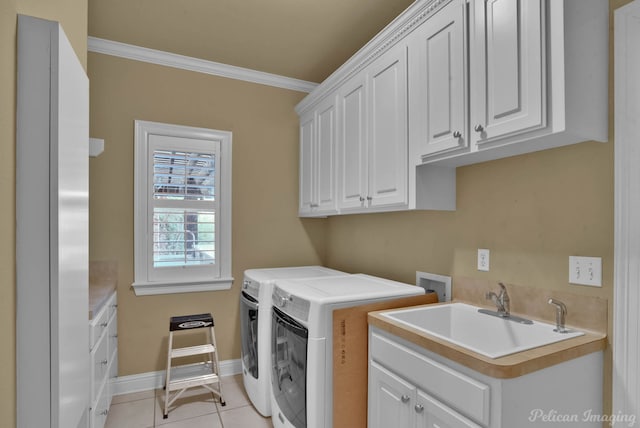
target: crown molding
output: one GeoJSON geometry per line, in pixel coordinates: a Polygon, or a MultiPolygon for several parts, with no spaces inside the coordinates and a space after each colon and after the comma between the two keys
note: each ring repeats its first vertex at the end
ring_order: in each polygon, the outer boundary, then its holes
{"type": "Polygon", "coordinates": [[[310,110],[327,95],[331,93],[350,78],[365,68],[396,44],[406,37],[425,20],[452,0],[417,0],[383,29],[372,39],[318,86],[295,107],[296,112],[301,115],[310,110]]]}
{"type": "Polygon", "coordinates": [[[225,64],[142,47],[94,37],[88,37],[88,51],[103,54],[149,63],[222,77],[302,92],[309,93],[316,87],[316,83],[225,64]]]}

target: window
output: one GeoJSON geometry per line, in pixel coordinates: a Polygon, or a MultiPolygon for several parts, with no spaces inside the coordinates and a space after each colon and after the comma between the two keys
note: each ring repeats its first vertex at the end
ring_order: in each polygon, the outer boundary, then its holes
{"type": "Polygon", "coordinates": [[[160,294],[230,289],[233,279],[231,275],[231,132],[142,121],[135,121],[135,281],[133,286],[137,295],[160,294]]]}

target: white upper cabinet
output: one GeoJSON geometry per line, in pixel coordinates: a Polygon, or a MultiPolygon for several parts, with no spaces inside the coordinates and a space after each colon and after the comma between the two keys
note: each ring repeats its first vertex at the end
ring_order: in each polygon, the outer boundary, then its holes
{"type": "Polygon", "coordinates": [[[322,216],[336,213],[336,142],[337,134],[335,97],[329,97],[319,105],[316,109],[301,120],[300,127],[300,199],[299,214],[303,216],[322,216]]]}
{"type": "MultiPolygon", "coordinates": [[[[411,140],[415,142],[418,155],[427,155],[455,150],[468,147],[467,126],[467,52],[465,30],[467,23],[467,6],[465,0],[453,0],[436,14],[425,22],[411,34],[409,41],[409,99],[411,108],[409,110],[411,140]]],[[[419,158],[414,158],[413,162],[421,162],[419,158]]]]}
{"type": "Polygon", "coordinates": [[[338,146],[338,207],[344,210],[359,209],[365,206],[368,189],[368,151],[367,128],[368,120],[366,100],[366,75],[362,73],[352,78],[339,89],[338,100],[339,129],[338,146]]]}
{"type": "Polygon", "coordinates": [[[419,0],[414,3],[295,107],[301,118],[301,215],[420,209],[455,210],[455,167],[591,140],[605,142],[608,136],[608,2],[603,0],[419,0]],[[318,180],[318,151],[314,144],[324,149],[336,148],[337,171],[332,167],[322,169],[324,193],[309,183],[318,180]],[[330,110],[335,133],[320,132],[318,118],[326,99],[337,100],[330,110]]]}
{"type": "Polygon", "coordinates": [[[407,128],[407,62],[406,45],[400,43],[377,59],[366,71],[353,77],[338,90],[339,131],[338,144],[338,208],[344,212],[361,212],[398,207],[406,207],[408,203],[408,170],[407,153],[408,149],[407,128]]]}
{"type": "Polygon", "coordinates": [[[370,68],[368,79],[369,87],[369,111],[370,115],[369,128],[369,190],[367,198],[371,207],[392,206],[406,206],[408,202],[407,185],[408,176],[407,95],[407,56],[405,43],[399,43],[374,62],[370,68]]]}
{"type": "Polygon", "coordinates": [[[300,119],[300,159],[299,182],[299,215],[311,214],[314,202],[315,193],[314,189],[316,182],[315,175],[315,155],[313,152],[315,145],[315,112],[310,113],[300,119]]]}
{"type": "Polygon", "coordinates": [[[519,134],[544,127],[546,123],[545,49],[544,12],[542,0],[488,0],[475,2],[472,10],[474,27],[470,39],[472,58],[471,87],[472,107],[471,111],[472,139],[475,144],[481,145],[505,136],[519,134]]]}
{"type": "Polygon", "coordinates": [[[608,3],[603,0],[565,0],[559,1],[525,0],[451,0],[427,18],[410,37],[410,135],[411,159],[420,158],[421,162],[457,166],[489,160],[591,140],[606,141],[608,137],[607,111],[608,23],[608,3]],[[439,58],[440,62],[433,62],[432,58],[439,58]]]}

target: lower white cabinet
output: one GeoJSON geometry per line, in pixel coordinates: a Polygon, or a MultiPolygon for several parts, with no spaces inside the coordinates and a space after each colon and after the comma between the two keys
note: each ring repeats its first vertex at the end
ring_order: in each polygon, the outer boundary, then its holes
{"type": "Polygon", "coordinates": [[[107,299],[107,303],[103,305],[89,322],[90,338],[91,380],[90,378],[91,392],[89,419],[90,428],[102,428],[106,421],[112,397],[111,380],[117,376],[117,296],[115,292],[107,299]]]}
{"type": "Polygon", "coordinates": [[[566,426],[569,419],[582,428],[600,428],[602,423],[598,416],[602,416],[602,391],[603,361],[602,352],[596,352],[514,378],[500,379],[487,376],[377,328],[370,327],[369,342],[368,428],[497,428],[566,426]]]}
{"type": "Polygon", "coordinates": [[[477,428],[481,427],[440,402],[425,392],[375,362],[371,362],[369,378],[369,428],[401,427],[432,428],[477,428]]]}

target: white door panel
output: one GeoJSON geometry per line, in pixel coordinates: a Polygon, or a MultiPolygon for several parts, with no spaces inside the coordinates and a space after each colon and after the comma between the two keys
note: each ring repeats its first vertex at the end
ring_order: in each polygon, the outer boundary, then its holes
{"type": "Polygon", "coordinates": [[[338,145],[339,149],[339,209],[362,207],[367,193],[367,179],[368,175],[367,154],[367,118],[365,81],[363,75],[355,77],[342,88],[339,95],[340,128],[341,132],[338,145]]]}
{"type": "Polygon", "coordinates": [[[380,57],[372,67],[369,78],[370,110],[369,161],[369,194],[371,206],[378,206],[402,204],[407,202],[408,141],[407,130],[407,56],[405,44],[399,44],[380,57]]]}
{"type": "Polygon", "coordinates": [[[502,137],[526,132],[546,126],[546,111],[544,6],[541,0],[490,0],[475,2],[475,15],[476,31],[471,40],[472,46],[471,51],[475,53],[472,74],[472,100],[475,100],[471,119],[472,135],[478,145],[491,142],[502,137]]]}

